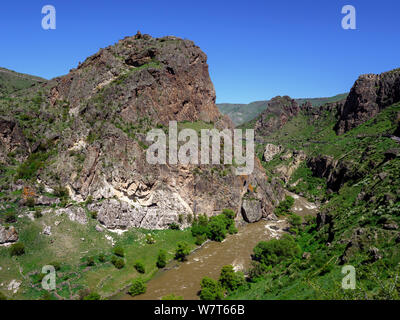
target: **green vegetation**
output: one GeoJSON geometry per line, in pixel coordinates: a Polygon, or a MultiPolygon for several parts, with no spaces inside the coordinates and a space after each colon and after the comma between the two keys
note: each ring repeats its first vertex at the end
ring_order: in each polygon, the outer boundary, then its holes
{"type": "MultiPolygon", "coordinates": [[[[343,178],[337,191],[327,190],[329,186],[324,178],[314,177],[304,163],[293,175],[289,184],[297,183],[292,190],[322,203],[320,210],[322,217],[318,222],[312,217],[306,216],[303,223],[300,217],[291,214],[287,215],[292,235],[260,243],[254,248],[253,263],[249,273],[249,284],[228,295],[228,299],[400,299],[400,289],[397,280],[400,269],[400,244],[398,233],[400,222],[400,159],[398,155],[399,145],[389,137],[398,128],[396,120],[400,112],[400,105],[396,104],[383,110],[374,118],[340,136],[336,135],[332,129],[335,122],[333,115],[328,113],[312,121],[303,115],[293,118],[279,131],[269,137],[271,141],[282,145],[287,149],[305,150],[308,156],[329,155],[340,164],[345,164],[347,178],[343,178]],[[344,276],[341,271],[344,265],[353,265],[356,270],[356,290],[345,290],[340,286],[344,276]]],[[[279,159],[274,163],[264,164],[267,171],[273,173],[273,167],[279,164],[279,159]]],[[[279,207],[278,212],[288,213],[290,209],[287,203],[279,207]]]]}
{"type": "Polygon", "coordinates": [[[175,259],[179,261],[185,261],[187,256],[190,252],[190,248],[188,243],[184,242],[179,242],[175,251],[175,259]]]}
{"type": "Polygon", "coordinates": [[[10,247],[10,255],[13,256],[20,256],[24,254],[25,252],[25,247],[23,243],[19,242],[18,242],[14,244],[10,247]]]}
{"type": "Polygon", "coordinates": [[[204,242],[206,238],[211,240],[220,242],[225,239],[227,233],[233,234],[237,232],[234,221],[235,214],[232,210],[228,209],[224,209],[222,213],[209,219],[204,215],[199,215],[199,217],[193,221],[191,230],[194,237],[196,237],[196,244],[200,245],[204,242]]]}
{"type": "Polygon", "coordinates": [[[167,252],[165,251],[166,250],[160,249],[158,254],[157,257],[156,266],[161,269],[165,267],[167,263],[167,252]]]}
{"type": "Polygon", "coordinates": [[[132,296],[134,296],[142,294],[146,292],[146,286],[142,279],[134,279],[131,286],[129,289],[128,293],[132,296]]]}
{"type": "Polygon", "coordinates": [[[145,267],[142,261],[136,261],[134,265],[134,267],[139,273],[144,274],[145,272],[145,267]]]}
{"type": "Polygon", "coordinates": [[[203,300],[222,300],[224,296],[224,290],[221,284],[217,281],[208,277],[204,277],[201,281],[201,286],[200,299],[203,300]]]}

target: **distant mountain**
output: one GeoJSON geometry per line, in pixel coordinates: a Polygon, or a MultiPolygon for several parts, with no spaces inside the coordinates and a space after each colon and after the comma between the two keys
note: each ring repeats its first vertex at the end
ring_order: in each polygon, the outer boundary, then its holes
{"type": "Polygon", "coordinates": [[[30,87],[37,83],[46,81],[45,79],[38,77],[30,75],[20,73],[0,67],[0,96],[6,95],[16,91],[30,87]]]}
{"type": "MultiPolygon", "coordinates": [[[[265,109],[266,110],[271,100],[267,100],[263,101],[258,101],[252,102],[248,104],[236,104],[226,103],[216,104],[222,114],[228,115],[236,126],[241,125],[252,120],[262,113],[265,109]]],[[[314,106],[320,106],[325,104],[339,101],[345,99],[349,93],[345,93],[343,94],[339,94],[332,97],[312,98],[304,98],[294,99],[300,105],[308,101],[314,106]]]]}

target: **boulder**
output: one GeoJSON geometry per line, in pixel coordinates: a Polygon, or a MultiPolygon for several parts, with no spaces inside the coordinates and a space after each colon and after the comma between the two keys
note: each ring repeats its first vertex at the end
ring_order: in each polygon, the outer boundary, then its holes
{"type": "Polygon", "coordinates": [[[13,226],[9,227],[8,229],[0,225],[0,244],[3,244],[15,242],[18,240],[18,234],[16,230],[13,226]]]}
{"type": "Polygon", "coordinates": [[[262,217],[261,205],[260,201],[256,200],[244,199],[242,205],[242,215],[245,221],[251,223],[259,221],[262,217]]]}
{"type": "Polygon", "coordinates": [[[263,156],[263,160],[267,162],[271,161],[275,155],[276,155],[282,152],[282,146],[277,146],[273,144],[268,144],[265,146],[265,150],[263,156]]]}

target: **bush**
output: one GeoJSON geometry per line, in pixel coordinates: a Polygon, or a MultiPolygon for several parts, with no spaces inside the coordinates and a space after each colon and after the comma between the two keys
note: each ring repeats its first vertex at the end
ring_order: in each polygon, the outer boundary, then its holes
{"type": "Polygon", "coordinates": [[[54,261],[49,264],[49,265],[53,266],[56,271],[59,271],[61,268],[61,264],[59,262],[55,261],[54,261]]]}
{"type": "Polygon", "coordinates": [[[260,262],[263,267],[274,266],[285,260],[292,259],[300,254],[300,248],[292,236],[286,234],[280,239],[273,239],[269,241],[260,241],[257,245],[253,250],[254,253],[252,257],[256,261],[260,262]]]}
{"type": "Polygon", "coordinates": [[[144,274],[145,272],[145,268],[144,264],[140,261],[136,261],[134,265],[134,268],[140,273],[144,274]]]}
{"type": "Polygon", "coordinates": [[[98,216],[98,215],[97,211],[90,211],[89,213],[91,218],[96,220],[98,216]]]}
{"type": "Polygon", "coordinates": [[[35,208],[34,217],[37,219],[41,218],[43,216],[42,213],[41,209],[39,208],[35,208]]]}
{"type": "Polygon", "coordinates": [[[294,198],[290,196],[286,196],[284,201],[281,201],[277,207],[275,208],[274,213],[278,216],[286,215],[291,213],[290,209],[291,209],[294,203],[294,198]]]}
{"type": "Polygon", "coordinates": [[[122,269],[125,265],[125,263],[123,259],[119,258],[118,258],[115,256],[113,256],[111,260],[112,264],[118,269],[122,269]]]}
{"type": "Polygon", "coordinates": [[[209,239],[220,242],[225,239],[227,231],[227,220],[225,216],[223,215],[218,215],[211,218],[208,225],[208,231],[207,235],[209,239]]]}
{"type": "Polygon", "coordinates": [[[28,206],[29,208],[33,208],[35,206],[35,202],[34,198],[30,197],[28,198],[27,198],[25,203],[27,207],[28,206]]]}
{"type": "Polygon", "coordinates": [[[215,280],[208,277],[204,277],[201,281],[200,285],[201,285],[200,299],[203,300],[222,300],[224,296],[224,291],[222,287],[219,282],[215,280]]]}
{"type": "Polygon", "coordinates": [[[10,252],[11,256],[20,256],[24,254],[25,252],[25,248],[23,243],[18,242],[18,243],[13,244],[10,248],[10,252]]]}
{"type": "Polygon", "coordinates": [[[207,239],[207,238],[206,234],[200,234],[202,235],[197,235],[196,237],[195,244],[199,246],[203,244],[207,239]]]}
{"type": "Polygon", "coordinates": [[[99,261],[103,263],[106,261],[106,258],[104,254],[100,254],[98,258],[99,261]]]}
{"type": "Polygon", "coordinates": [[[94,258],[92,257],[88,257],[86,263],[87,266],[94,266],[95,264],[94,258]]]}
{"type": "Polygon", "coordinates": [[[16,216],[14,212],[10,212],[6,214],[5,217],[5,221],[8,223],[15,223],[17,220],[16,216]]]}
{"type": "Polygon", "coordinates": [[[100,300],[101,298],[101,296],[97,293],[93,292],[83,298],[83,300],[100,300]]]}
{"type": "Polygon", "coordinates": [[[225,265],[221,270],[220,278],[219,279],[219,283],[226,289],[231,291],[235,291],[236,290],[245,283],[245,279],[243,273],[239,272],[235,272],[235,271],[232,265],[225,265]]]}
{"type": "Polygon", "coordinates": [[[188,243],[184,242],[179,242],[177,245],[177,247],[175,253],[175,259],[179,261],[184,261],[186,260],[186,256],[190,253],[190,249],[188,243]]]}
{"type": "Polygon", "coordinates": [[[169,224],[169,229],[174,230],[180,230],[180,227],[177,223],[173,222],[174,223],[169,224]]]}
{"type": "Polygon", "coordinates": [[[124,257],[124,249],[121,247],[115,247],[113,251],[115,255],[119,256],[120,257],[124,257]]]}
{"type": "Polygon", "coordinates": [[[209,221],[207,216],[203,215],[199,215],[199,217],[193,221],[191,229],[192,235],[195,237],[199,235],[207,234],[208,232],[208,223],[209,221]]]}
{"type": "Polygon", "coordinates": [[[146,243],[149,244],[154,244],[155,242],[155,241],[154,237],[150,234],[146,234],[146,243]]]}
{"type": "Polygon", "coordinates": [[[134,296],[142,294],[146,292],[146,286],[142,279],[135,279],[132,284],[128,292],[131,296],[134,296]]]}
{"type": "Polygon", "coordinates": [[[159,253],[158,253],[156,265],[160,269],[165,267],[167,263],[167,259],[166,252],[165,250],[160,249],[159,253]]]}

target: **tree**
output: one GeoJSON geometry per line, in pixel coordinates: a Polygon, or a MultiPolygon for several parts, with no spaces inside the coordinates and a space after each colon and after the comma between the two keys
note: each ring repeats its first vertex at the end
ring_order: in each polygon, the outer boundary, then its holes
{"type": "Polygon", "coordinates": [[[162,249],[160,249],[158,254],[157,259],[156,266],[161,269],[162,267],[163,269],[166,265],[167,263],[166,259],[167,261],[166,251],[162,249]]]}
{"type": "Polygon", "coordinates": [[[188,243],[187,243],[183,241],[177,244],[177,247],[175,253],[175,259],[179,261],[184,261],[186,260],[186,256],[190,253],[190,249],[188,243]]]}
{"type": "Polygon", "coordinates": [[[134,265],[134,267],[138,272],[143,274],[144,272],[145,274],[145,268],[144,264],[140,261],[136,261],[134,265]]]}
{"type": "Polygon", "coordinates": [[[218,215],[211,218],[209,223],[208,226],[208,238],[214,241],[216,241],[220,242],[225,239],[227,231],[227,220],[225,216],[223,215],[218,215]]]}
{"type": "Polygon", "coordinates": [[[301,251],[299,245],[295,241],[293,237],[287,234],[284,234],[281,239],[273,239],[269,241],[263,241],[259,242],[253,250],[253,259],[261,263],[265,267],[270,266],[274,266],[285,260],[291,259],[299,255],[301,251]]]}
{"type": "Polygon", "coordinates": [[[135,279],[132,283],[132,284],[128,292],[131,296],[134,296],[142,294],[146,292],[146,286],[142,279],[135,279]]]}
{"type": "Polygon", "coordinates": [[[223,287],[228,290],[233,291],[237,290],[239,287],[245,283],[245,281],[243,273],[239,272],[235,272],[235,271],[232,265],[225,265],[221,270],[220,279],[219,277],[219,282],[222,286],[223,287]]]}
{"type": "Polygon", "coordinates": [[[208,277],[204,277],[201,281],[200,285],[201,285],[200,299],[203,300],[222,300],[224,296],[224,291],[220,283],[217,281],[208,277]]]}

